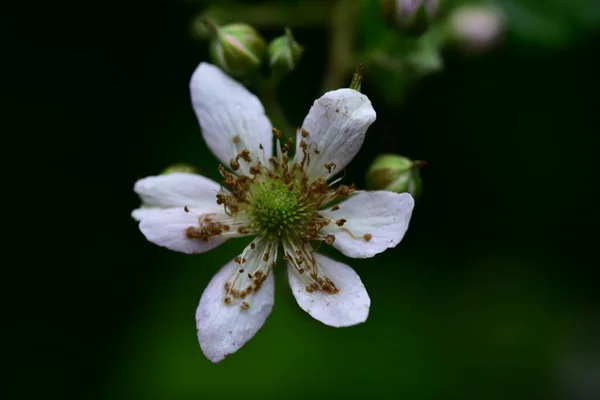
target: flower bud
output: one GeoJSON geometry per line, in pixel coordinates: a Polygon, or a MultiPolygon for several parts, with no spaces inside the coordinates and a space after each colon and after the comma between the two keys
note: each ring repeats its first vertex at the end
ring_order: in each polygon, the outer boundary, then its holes
{"type": "Polygon", "coordinates": [[[372,164],[367,173],[366,182],[368,188],[376,190],[386,190],[398,193],[408,192],[415,198],[420,195],[422,187],[422,183],[418,169],[426,163],[422,161],[414,161],[402,156],[391,154],[382,154],[377,157],[372,164]]]}
{"type": "Polygon", "coordinates": [[[485,51],[497,44],[501,37],[504,22],[501,12],[495,8],[483,5],[471,5],[458,8],[450,15],[449,23],[451,39],[464,49],[470,51],[485,51]]]}
{"type": "Polygon", "coordinates": [[[213,32],[213,37],[210,43],[210,50],[213,63],[217,65],[230,74],[234,76],[243,76],[259,68],[265,55],[266,46],[264,40],[256,30],[247,24],[236,23],[218,27],[210,22],[206,22],[213,32]]]}
{"type": "Polygon", "coordinates": [[[166,175],[172,173],[178,172],[197,173],[197,169],[193,166],[188,164],[182,163],[178,163],[168,167],[160,173],[162,174],[160,175],[166,175]]]}
{"type": "Polygon", "coordinates": [[[301,57],[304,50],[301,45],[296,42],[290,29],[285,27],[285,35],[276,38],[271,41],[268,46],[268,51],[269,63],[272,69],[287,72],[293,70],[301,57]]]}
{"type": "Polygon", "coordinates": [[[407,33],[417,35],[424,33],[429,27],[433,20],[437,12],[439,4],[439,0],[383,0],[383,7],[384,17],[387,22],[407,33]]]}

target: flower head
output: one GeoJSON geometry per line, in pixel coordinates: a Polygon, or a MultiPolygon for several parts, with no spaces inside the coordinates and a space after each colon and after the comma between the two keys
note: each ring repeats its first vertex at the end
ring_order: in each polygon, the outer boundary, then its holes
{"type": "Polygon", "coordinates": [[[144,236],[155,244],[186,253],[203,253],[219,245],[229,238],[252,237],[245,249],[214,276],[203,293],[196,314],[198,337],[203,353],[215,363],[242,347],[264,323],[274,304],[274,281],[272,272],[281,251],[286,262],[290,286],[299,306],[316,319],[330,326],[339,327],[354,325],[366,321],[369,311],[370,299],[359,277],[350,266],[316,253],[315,249],[323,242],[336,248],[349,257],[362,258],[371,257],[398,244],[407,230],[414,203],[410,195],[384,191],[358,192],[353,185],[334,186],[338,180],[330,181],[350,162],[362,145],[367,129],[375,119],[376,114],[368,98],[353,89],[341,89],[328,92],[315,101],[297,134],[296,144],[291,140],[281,144],[281,133],[272,127],[259,100],[242,86],[213,65],[201,63],[192,76],[190,86],[193,105],[207,145],[223,164],[218,169],[224,180],[220,184],[199,175],[180,172],[144,178],[136,182],[134,189],[142,198],[142,206],[132,212],[144,236]]]}

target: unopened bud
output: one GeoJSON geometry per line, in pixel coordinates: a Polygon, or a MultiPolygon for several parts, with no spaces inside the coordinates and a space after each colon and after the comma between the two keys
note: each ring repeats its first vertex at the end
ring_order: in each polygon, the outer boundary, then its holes
{"type": "Polygon", "coordinates": [[[384,17],[387,22],[407,33],[412,34],[419,35],[425,32],[429,27],[436,16],[439,4],[439,0],[382,0],[384,17]]]}
{"type": "Polygon", "coordinates": [[[204,21],[212,31],[213,35],[210,44],[210,50],[213,63],[217,65],[230,74],[236,76],[243,76],[259,68],[265,55],[266,46],[264,40],[256,30],[247,24],[235,23],[219,27],[208,21],[204,21]]]}
{"type": "Polygon", "coordinates": [[[471,51],[485,51],[495,46],[501,38],[504,22],[503,17],[500,11],[493,7],[484,5],[470,5],[460,7],[451,14],[449,21],[451,38],[460,46],[466,50],[471,51]]]}
{"type": "Polygon", "coordinates": [[[171,165],[161,172],[161,175],[164,175],[178,172],[197,173],[197,169],[193,166],[188,164],[183,163],[179,163],[177,164],[171,165]]]}
{"type": "Polygon", "coordinates": [[[301,57],[304,51],[301,45],[296,42],[290,28],[285,28],[285,35],[273,39],[269,44],[268,49],[269,63],[272,69],[283,71],[290,71],[294,69],[301,57]]]}
{"type": "Polygon", "coordinates": [[[408,192],[415,198],[420,195],[422,188],[422,183],[419,172],[419,168],[427,164],[422,161],[414,161],[402,156],[391,154],[382,154],[375,159],[367,173],[366,180],[368,189],[381,190],[386,190],[398,193],[408,192]]]}

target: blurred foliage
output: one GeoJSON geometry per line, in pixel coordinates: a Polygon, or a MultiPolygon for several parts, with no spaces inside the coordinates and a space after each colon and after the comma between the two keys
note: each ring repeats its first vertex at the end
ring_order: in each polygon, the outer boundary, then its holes
{"type": "Polygon", "coordinates": [[[597,31],[600,20],[600,2],[593,0],[489,0],[491,4],[496,4],[505,12],[510,31],[523,45],[530,45],[552,47],[560,47],[568,45],[579,39],[585,34],[597,31]]]}

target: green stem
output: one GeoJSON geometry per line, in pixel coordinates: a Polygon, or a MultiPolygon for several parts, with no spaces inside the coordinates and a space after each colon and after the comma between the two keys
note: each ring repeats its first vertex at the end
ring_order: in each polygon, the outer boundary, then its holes
{"type": "Polygon", "coordinates": [[[347,77],[353,67],[354,57],[354,44],[357,14],[359,5],[356,0],[337,0],[332,7],[329,24],[330,33],[328,50],[329,54],[329,58],[327,68],[322,86],[322,91],[324,92],[346,86],[347,84],[347,77]]]}
{"type": "Polygon", "coordinates": [[[277,87],[280,79],[276,76],[273,76],[268,79],[261,79],[258,84],[258,94],[265,108],[266,113],[274,127],[278,129],[282,132],[282,142],[286,141],[290,138],[295,138],[295,130],[289,122],[282,107],[279,102],[277,96],[277,87]]]}

